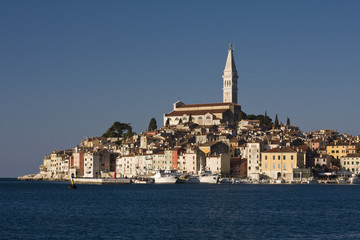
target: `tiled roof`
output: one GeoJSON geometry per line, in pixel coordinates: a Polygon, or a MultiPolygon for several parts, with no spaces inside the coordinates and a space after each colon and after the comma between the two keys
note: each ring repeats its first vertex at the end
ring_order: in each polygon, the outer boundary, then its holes
{"type": "Polygon", "coordinates": [[[276,153],[281,152],[283,153],[296,152],[294,149],[287,147],[278,147],[276,148],[270,149],[266,151],[263,152],[268,153],[276,153]]]}
{"type": "Polygon", "coordinates": [[[165,114],[166,117],[179,116],[183,116],[184,114],[188,115],[192,115],[192,117],[199,115],[204,115],[208,113],[212,114],[219,113],[223,113],[227,111],[229,111],[229,109],[216,109],[212,110],[201,110],[183,111],[174,111],[168,114],[165,114]]]}
{"type": "Polygon", "coordinates": [[[240,106],[240,105],[232,103],[207,103],[203,104],[194,104],[182,105],[176,108],[181,108],[198,107],[202,107],[219,106],[229,106],[231,105],[236,106],[240,106]]]}

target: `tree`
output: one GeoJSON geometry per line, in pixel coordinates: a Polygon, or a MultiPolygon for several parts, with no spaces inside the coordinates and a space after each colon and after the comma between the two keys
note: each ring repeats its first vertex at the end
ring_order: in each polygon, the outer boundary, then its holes
{"type": "Polygon", "coordinates": [[[152,131],[157,129],[157,123],[155,118],[152,118],[149,123],[148,130],[148,131],[152,131]]]}
{"type": "Polygon", "coordinates": [[[170,119],[168,117],[165,124],[168,128],[170,124],[170,119]]]}
{"type": "Polygon", "coordinates": [[[274,126],[275,129],[278,129],[279,127],[278,115],[276,114],[274,126]]]}
{"type": "Polygon", "coordinates": [[[180,118],[179,123],[180,124],[182,124],[182,118],[180,118]]]}
{"type": "Polygon", "coordinates": [[[290,120],[288,116],[287,119],[287,125],[290,125],[290,120]]]}
{"type": "MultiPolygon", "coordinates": [[[[122,123],[117,121],[112,124],[112,125],[102,136],[102,137],[107,138],[127,138],[132,136],[136,133],[132,132],[132,128],[130,124],[131,123],[122,123]]],[[[120,141],[119,139],[118,141],[120,141]]]]}
{"type": "Polygon", "coordinates": [[[240,111],[238,118],[238,122],[242,121],[244,117],[243,115],[244,115],[242,111],[240,111]]]}
{"type": "Polygon", "coordinates": [[[192,123],[192,115],[190,113],[189,120],[189,121],[187,122],[192,123]]]}

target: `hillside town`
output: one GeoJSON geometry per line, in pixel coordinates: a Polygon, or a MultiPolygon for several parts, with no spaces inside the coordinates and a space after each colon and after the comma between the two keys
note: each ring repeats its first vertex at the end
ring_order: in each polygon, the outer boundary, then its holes
{"type": "Polygon", "coordinates": [[[203,176],[217,176],[215,183],[338,183],[358,183],[360,155],[360,138],[331,129],[325,129],[309,132],[302,132],[298,126],[291,125],[289,118],[286,123],[279,122],[277,114],[274,121],[268,115],[246,115],[238,103],[237,82],[238,76],[233,55],[233,50],[230,44],[223,76],[223,103],[185,104],[179,100],[173,104],[173,110],[163,116],[163,126],[158,128],[155,118],[151,120],[148,131],[137,134],[132,132],[130,125],[115,122],[103,136],[83,138],[74,149],[56,150],[45,156],[39,173],[19,179],[61,180],[83,179],[85,183],[87,179],[129,179],[129,183],[141,179],[146,182],[158,173],[176,176],[176,182],[203,182],[197,179],[203,176]]]}

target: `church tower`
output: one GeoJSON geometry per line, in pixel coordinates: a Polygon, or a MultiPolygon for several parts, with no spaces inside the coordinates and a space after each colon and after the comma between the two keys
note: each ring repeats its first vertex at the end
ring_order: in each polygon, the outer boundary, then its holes
{"type": "Polygon", "coordinates": [[[233,103],[237,104],[238,99],[237,90],[237,81],[238,77],[234,59],[233,54],[232,44],[229,44],[229,49],[223,76],[222,75],[223,81],[223,102],[226,103],[233,103]]]}

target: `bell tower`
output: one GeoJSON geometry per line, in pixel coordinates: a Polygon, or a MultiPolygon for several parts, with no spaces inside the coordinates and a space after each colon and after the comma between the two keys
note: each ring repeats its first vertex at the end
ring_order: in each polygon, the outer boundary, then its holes
{"type": "Polygon", "coordinates": [[[237,85],[237,81],[238,77],[234,59],[233,54],[232,44],[229,44],[229,49],[223,76],[222,75],[223,81],[223,102],[226,103],[233,103],[237,104],[238,98],[237,92],[238,90],[237,85]]]}

